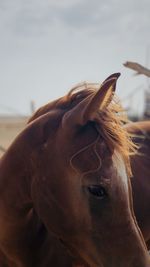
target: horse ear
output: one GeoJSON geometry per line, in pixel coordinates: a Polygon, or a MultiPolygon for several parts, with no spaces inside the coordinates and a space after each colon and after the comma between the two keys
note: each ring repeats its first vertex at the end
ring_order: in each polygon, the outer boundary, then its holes
{"type": "Polygon", "coordinates": [[[116,84],[117,80],[120,75],[120,73],[115,73],[110,76],[104,81],[100,87],[96,92],[92,93],[87,97],[71,110],[66,113],[63,119],[62,125],[66,127],[70,125],[84,125],[90,120],[92,120],[96,112],[102,110],[106,109],[112,100],[116,88],[116,84]]]}

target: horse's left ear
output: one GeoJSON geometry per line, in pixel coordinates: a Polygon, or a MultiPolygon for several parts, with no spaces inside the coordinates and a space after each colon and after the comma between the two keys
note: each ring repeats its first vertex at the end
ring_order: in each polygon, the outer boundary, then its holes
{"type": "Polygon", "coordinates": [[[95,113],[99,110],[103,110],[109,105],[113,98],[116,87],[116,82],[120,75],[120,73],[115,73],[110,76],[104,81],[100,87],[96,92],[91,94],[82,101],[71,110],[66,113],[63,119],[63,126],[67,127],[71,126],[80,125],[85,125],[88,121],[93,119],[95,115],[95,113]]]}
{"type": "Polygon", "coordinates": [[[117,79],[119,78],[120,74],[121,73],[116,73],[111,75],[106,79],[105,79],[103,83],[102,84],[99,89],[92,98],[90,102],[86,108],[86,112],[84,112],[87,113],[86,117],[89,114],[90,117],[90,114],[94,113],[98,110],[104,110],[110,103],[111,102],[115,92],[117,79]]]}

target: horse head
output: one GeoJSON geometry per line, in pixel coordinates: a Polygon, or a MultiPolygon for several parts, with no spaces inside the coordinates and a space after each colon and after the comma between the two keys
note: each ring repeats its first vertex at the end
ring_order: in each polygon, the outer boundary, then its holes
{"type": "Polygon", "coordinates": [[[30,120],[28,128],[32,131],[32,140],[36,139],[40,128],[40,140],[39,144],[32,153],[32,165],[33,179],[31,192],[36,211],[48,230],[54,234],[73,255],[75,255],[90,266],[96,267],[101,266],[144,267],[149,266],[147,253],[142,236],[135,219],[132,204],[132,198],[129,175],[130,169],[128,157],[130,149],[132,145],[129,137],[126,131],[122,126],[122,122],[118,110],[118,106],[114,101],[114,92],[119,74],[113,74],[104,81],[102,85],[96,84],[84,83],[71,90],[68,95],[49,104],[37,111],[30,120]]]}

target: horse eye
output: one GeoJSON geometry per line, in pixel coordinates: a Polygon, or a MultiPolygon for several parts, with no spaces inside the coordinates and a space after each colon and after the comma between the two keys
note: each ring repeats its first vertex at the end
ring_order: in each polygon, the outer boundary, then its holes
{"type": "Polygon", "coordinates": [[[88,189],[89,193],[98,198],[101,199],[105,198],[107,195],[106,189],[102,186],[98,185],[90,185],[92,186],[88,186],[88,189]]]}

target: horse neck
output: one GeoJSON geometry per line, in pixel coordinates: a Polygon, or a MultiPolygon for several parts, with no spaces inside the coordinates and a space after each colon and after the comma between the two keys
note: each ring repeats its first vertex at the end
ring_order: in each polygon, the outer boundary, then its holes
{"type": "Polygon", "coordinates": [[[6,153],[1,160],[0,165],[0,192],[1,198],[3,202],[6,207],[11,203],[12,210],[14,207],[14,213],[16,208],[16,212],[22,212],[22,216],[30,210],[31,206],[31,197],[30,192],[31,182],[28,164],[25,157],[20,153],[13,153],[13,148],[6,152],[6,153]]]}
{"type": "MultiPolygon", "coordinates": [[[[17,228],[21,226],[21,229],[23,229],[24,233],[29,235],[31,243],[33,243],[34,248],[38,257],[38,266],[41,267],[45,266],[66,267],[76,267],[76,265],[72,265],[73,260],[67,250],[63,247],[58,239],[51,234],[47,232],[46,228],[40,220],[35,210],[32,202],[31,189],[32,183],[31,168],[29,159],[31,155],[30,153],[26,153],[20,148],[21,153],[20,154],[16,148],[12,146],[1,159],[0,164],[0,199],[1,203],[0,210],[4,211],[5,215],[4,218],[8,218],[8,220],[16,220],[17,228]]],[[[1,224],[5,225],[5,219],[1,224]]],[[[5,237],[8,239],[8,236],[5,237]]]]}

